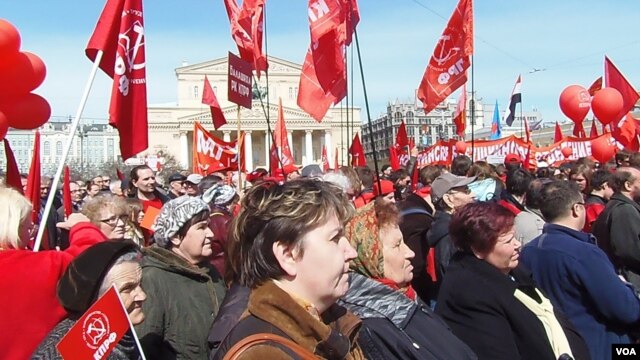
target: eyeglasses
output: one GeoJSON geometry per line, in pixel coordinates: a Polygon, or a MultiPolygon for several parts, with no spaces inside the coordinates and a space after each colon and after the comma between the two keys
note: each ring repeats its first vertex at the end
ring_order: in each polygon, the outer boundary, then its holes
{"type": "Polygon", "coordinates": [[[451,194],[456,193],[460,193],[467,194],[467,195],[471,193],[471,189],[465,186],[466,187],[455,188],[448,191],[447,193],[451,194]]]}
{"type": "Polygon", "coordinates": [[[100,221],[112,227],[114,227],[117,225],[118,221],[119,220],[120,220],[124,223],[126,223],[128,216],[126,215],[122,215],[118,216],[113,216],[109,218],[105,219],[101,219],[100,221]]]}

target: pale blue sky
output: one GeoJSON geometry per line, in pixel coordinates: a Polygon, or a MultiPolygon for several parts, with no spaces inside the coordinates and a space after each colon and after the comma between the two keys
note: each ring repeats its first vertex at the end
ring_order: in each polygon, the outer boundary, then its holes
{"type": "MultiPolygon", "coordinates": [[[[490,105],[498,100],[501,110],[505,108],[516,77],[521,73],[523,77],[523,102],[525,111],[537,106],[546,121],[564,120],[557,103],[562,88],[572,84],[587,86],[602,73],[604,55],[608,54],[636,88],[640,88],[640,39],[638,28],[640,4],[637,0],[568,0],[508,1],[484,0],[475,2],[475,90],[490,105]],[[547,70],[530,74],[533,68],[547,70]]],[[[358,30],[372,118],[385,111],[388,100],[412,98],[436,43],[457,1],[451,0],[360,0],[361,21],[358,30]]],[[[84,55],[84,49],[104,4],[95,0],[0,0],[0,16],[17,26],[22,35],[22,49],[38,54],[46,63],[48,72],[45,82],[36,92],[48,99],[54,116],[74,115],[92,64],[84,55]]],[[[184,59],[191,64],[225,56],[228,51],[238,51],[230,37],[229,26],[222,0],[144,1],[148,94],[149,104],[175,102],[177,88],[174,70],[184,59]]],[[[301,64],[309,42],[306,0],[267,0],[268,53],[301,64]]],[[[105,74],[99,72],[84,114],[90,118],[107,118],[110,84],[105,74]]],[[[355,104],[363,107],[362,120],[366,120],[359,71],[355,77],[355,104]]]]}

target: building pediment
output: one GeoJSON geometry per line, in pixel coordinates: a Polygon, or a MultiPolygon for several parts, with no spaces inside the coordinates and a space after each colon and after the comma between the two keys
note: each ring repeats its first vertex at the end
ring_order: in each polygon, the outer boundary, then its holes
{"type": "MultiPolygon", "coordinates": [[[[228,70],[228,57],[223,57],[195,64],[179,67],[175,69],[176,75],[201,74],[225,74],[228,70]]],[[[272,56],[268,56],[269,68],[270,75],[300,74],[302,66],[292,62],[272,56]]]]}

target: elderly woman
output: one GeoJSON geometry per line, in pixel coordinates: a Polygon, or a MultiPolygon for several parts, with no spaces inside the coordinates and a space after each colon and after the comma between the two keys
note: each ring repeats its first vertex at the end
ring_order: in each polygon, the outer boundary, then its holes
{"type": "Polygon", "coordinates": [[[82,213],[87,216],[90,222],[97,226],[106,237],[111,240],[123,240],[125,236],[126,225],[129,218],[129,208],[124,198],[117,196],[104,194],[104,195],[97,196],[86,202],[83,208],[82,213]]]}
{"type": "Polygon", "coordinates": [[[151,295],[143,305],[146,320],[136,327],[143,349],[148,359],[206,359],[208,355],[207,336],[225,293],[225,287],[217,271],[210,265],[208,260],[212,254],[211,243],[213,235],[208,226],[210,211],[207,203],[198,197],[182,196],[166,203],[162,208],[154,225],[154,232],[155,245],[146,249],[143,261],[143,288],[151,295]]]}
{"type": "Polygon", "coordinates": [[[280,185],[264,182],[250,189],[243,200],[242,209],[232,228],[230,240],[228,271],[235,272],[235,278],[239,285],[248,288],[248,301],[239,321],[219,347],[215,358],[234,355],[241,359],[276,359],[303,358],[362,359],[362,352],[355,341],[360,322],[355,316],[336,304],[337,300],[345,294],[348,288],[348,263],[357,255],[344,235],[343,226],[352,215],[352,208],[341,188],[331,183],[313,179],[296,179],[280,185]],[[252,335],[265,336],[278,339],[266,343],[256,344],[247,343],[252,335]],[[236,350],[242,345],[248,345],[245,350],[236,350]]]}
{"type": "MultiPolygon", "coordinates": [[[[63,359],[56,346],[94,302],[114,285],[133,325],[141,324],[145,318],[141,307],[146,298],[146,294],[141,287],[141,278],[142,272],[139,263],[141,255],[137,249],[137,245],[129,241],[107,241],[92,246],[71,262],[59,282],[57,288],[58,299],[70,316],[58,324],[48,335],[36,350],[30,359],[63,359]]],[[[106,359],[112,360],[129,359],[138,359],[140,355],[132,334],[129,330],[106,359]]]]}
{"type": "Polygon", "coordinates": [[[346,226],[346,235],[359,254],[351,263],[350,287],[346,295],[339,303],[360,317],[364,321],[358,341],[367,359],[477,359],[471,349],[455,336],[443,321],[417,297],[410,284],[413,277],[411,262],[414,254],[404,242],[399,226],[399,214],[394,205],[379,199],[358,210],[357,214],[346,226]]]}
{"type": "Polygon", "coordinates": [[[25,197],[13,189],[0,187],[0,232],[0,273],[4,275],[0,277],[0,335],[0,359],[24,359],[29,357],[36,347],[53,327],[68,315],[56,297],[56,288],[58,281],[71,261],[88,247],[104,240],[104,235],[81,214],[72,214],[65,223],[60,223],[59,227],[70,229],[70,246],[63,251],[48,251],[34,252],[26,249],[26,245],[33,233],[34,226],[31,221],[31,205],[25,197]]]}
{"type": "Polygon", "coordinates": [[[572,354],[565,332],[555,316],[551,303],[536,287],[528,273],[517,266],[521,245],[515,234],[513,213],[496,203],[476,203],[467,205],[453,215],[450,227],[450,235],[454,245],[460,250],[451,260],[441,287],[436,307],[436,313],[443,317],[456,335],[473,349],[480,359],[557,359],[564,354],[572,354]]]}

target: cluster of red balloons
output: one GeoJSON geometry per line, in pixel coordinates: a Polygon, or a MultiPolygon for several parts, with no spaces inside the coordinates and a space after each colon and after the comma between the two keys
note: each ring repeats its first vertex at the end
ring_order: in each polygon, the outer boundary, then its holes
{"type": "MultiPolygon", "coordinates": [[[[563,90],[560,96],[559,102],[562,112],[575,123],[581,123],[585,118],[590,108],[595,116],[603,125],[622,119],[623,114],[624,102],[623,97],[619,91],[613,88],[604,88],[597,91],[592,98],[586,89],[579,85],[570,85],[563,90]]],[[[612,157],[615,153],[615,144],[612,143],[610,136],[597,139],[592,141],[592,155],[599,161],[604,163],[612,157]]],[[[564,157],[568,157],[572,154],[567,155],[563,152],[564,157]]]]}
{"type": "Polygon", "coordinates": [[[47,100],[36,94],[31,93],[44,81],[46,74],[46,68],[44,62],[35,54],[20,50],[21,39],[18,30],[6,20],[0,19],[0,84],[3,84],[0,88],[0,140],[5,137],[9,127],[20,129],[35,129],[47,122],[51,114],[51,109],[47,100]]]}

